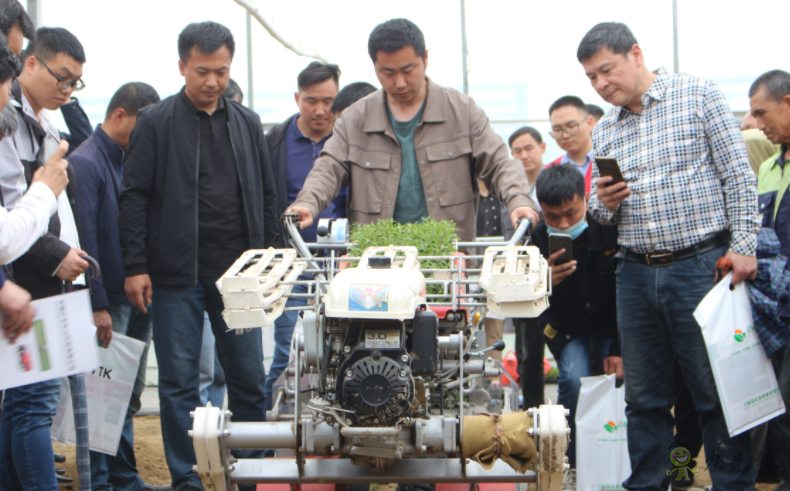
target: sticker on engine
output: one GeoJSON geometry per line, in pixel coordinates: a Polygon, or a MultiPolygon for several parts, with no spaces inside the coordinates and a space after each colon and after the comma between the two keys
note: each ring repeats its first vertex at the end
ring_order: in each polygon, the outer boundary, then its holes
{"type": "Polygon", "coordinates": [[[378,331],[373,331],[369,330],[365,332],[365,349],[400,349],[400,331],[396,330],[378,331]]]}
{"type": "Polygon", "coordinates": [[[377,285],[351,285],[349,295],[349,311],[385,312],[388,311],[388,287],[377,285]]]}

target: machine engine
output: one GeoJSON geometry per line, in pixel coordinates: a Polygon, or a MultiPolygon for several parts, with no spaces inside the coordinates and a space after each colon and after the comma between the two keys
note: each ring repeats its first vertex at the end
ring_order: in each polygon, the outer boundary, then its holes
{"type": "MultiPolygon", "coordinates": [[[[293,223],[288,224],[296,249],[247,251],[217,283],[225,304],[224,318],[230,329],[268,326],[287,309],[285,300],[291,296],[313,297],[312,304],[302,308],[302,333],[294,336],[291,347],[292,362],[275,386],[276,397],[264,423],[232,423],[229,414],[210,407],[196,409],[193,436],[200,475],[218,490],[229,489],[233,483],[264,482],[382,482],[381,473],[390,473],[402,482],[539,482],[542,491],[556,491],[561,483],[567,439],[566,413],[561,406],[543,406],[519,413],[516,382],[499,384],[505,369],[486,354],[493,349],[503,350],[504,342],[486,349],[480,320],[485,311],[501,317],[536,317],[547,308],[551,282],[550,269],[537,248],[515,244],[527,229],[523,223],[511,244],[487,244],[479,269],[467,268],[463,254],[424,259],[447,261],[447,270],[421,269],[417,247],[407,246],[374,247],[366,249],[361,257],[338,259],[333,254],[320,264],[312,258],[293,223]],[[229,449],[274,448],[294,455],[294,465],[262,466],[250,461],[232,459],[229,449]],[[341,457],[323,463],[302,458],[307,455],[341,457]],[[291,293],[293,284],[307,284],[309,293],[291,293]],[[538,459],[534,450],[539,447],[546,457],[538,459]],[[299,279],[305,274],[316,275],[312,280],[299,279]],[[532,477],[523,473],[534,467],[532,477]]],[[[474,247],[471,243],[458,243],[458,247],[474,247]]]]}

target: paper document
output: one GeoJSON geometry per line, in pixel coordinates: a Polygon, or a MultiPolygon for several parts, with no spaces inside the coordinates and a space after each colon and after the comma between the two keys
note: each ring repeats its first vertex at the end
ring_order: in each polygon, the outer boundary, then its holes
{"type": "Polygon", "coordinates": [[[93,370],[99,365],[99,355],[88,289],[34,301],[35,316],[33,326],[29,332],[21,336],[12,344],[4,336],[0,341],[0,390],[21,386],[93,370]]]}

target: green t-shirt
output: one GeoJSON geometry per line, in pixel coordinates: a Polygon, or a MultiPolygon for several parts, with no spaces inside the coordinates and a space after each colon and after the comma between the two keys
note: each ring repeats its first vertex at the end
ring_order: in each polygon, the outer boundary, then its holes
{"type": "Polygon", "coordinates": [[[397,121],[388,108],[388,116],[394,132],[400,143],[402,153],[401,172],[393,216],[393,220],[401,224],[418,222],[429,216],[421,177],[417,161],[414,143],[414,133],[421,120],[425,104],[424,104],[412,120],[405,122],[397,121]]]}

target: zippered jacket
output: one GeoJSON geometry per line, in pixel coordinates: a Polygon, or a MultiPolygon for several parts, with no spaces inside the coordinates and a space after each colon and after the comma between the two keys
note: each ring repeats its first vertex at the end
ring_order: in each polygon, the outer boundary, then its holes
{"type": "MultiPolygon", "coordinates": [[[[128,277],[148,273],[154,285],[191,286],[198,284],[198,185],[200,134],[200,118],[189,110],[178,96],[174,95],[140,111],[124,159],[124,172],[119,203],[119,224],[124,267],[128,277]]],[[[235,165],[241,185],[242,205],[250,249],[266,248],[275,243],[278,233],[277,194],[271,165],[260,119],[256,113],[229,99],[225,99],[231,143],[235,157],[235,165]]]]}

